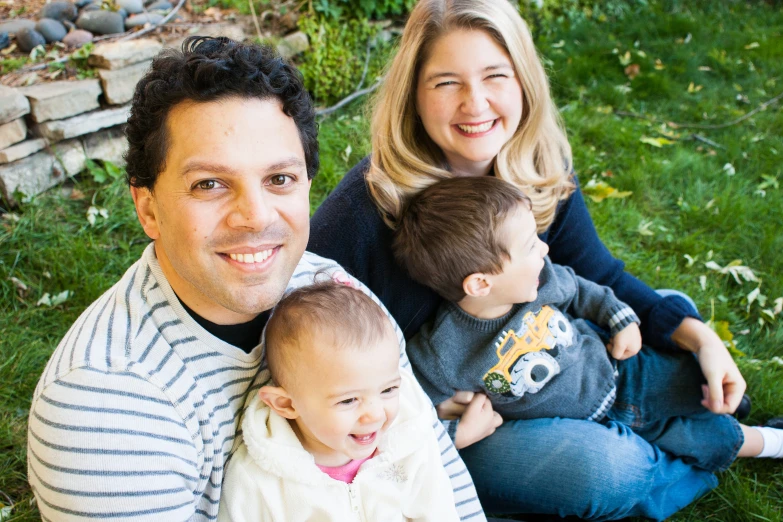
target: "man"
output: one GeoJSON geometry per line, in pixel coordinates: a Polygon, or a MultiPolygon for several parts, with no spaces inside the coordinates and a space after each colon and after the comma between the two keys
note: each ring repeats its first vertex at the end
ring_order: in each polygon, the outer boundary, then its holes
{"type": "MultiPolygon", "coordinates": [[[[236,435],[245,396],[268,380],[268,371],[260,371],[262,350],[259,340],[269,312],[287,288],[311,283],[318,269],[336,269],[334,263],[304,252],[309,232],[309,186],[318,168],[317,130],[313,108],[297,72],[268,49],[220,39],[193,37],[184,42],[183,52],[163,51],[137,87],[128,126],[128,179],[140,223],[153,242],[117,284],[91,305],[70,329],[48,363],[34,395],[29,423],[28,474],[44,520],[215,520],[217,514],[223,474],[236,435]]],[[[447,436],[441,436],[441,450],[462,518],[484,519],[470,478],[447,436]]]]}

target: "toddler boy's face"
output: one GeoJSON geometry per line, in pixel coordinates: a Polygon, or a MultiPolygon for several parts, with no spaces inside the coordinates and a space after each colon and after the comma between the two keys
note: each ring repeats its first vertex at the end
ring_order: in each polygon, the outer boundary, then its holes
{"type": "Polygon", "coordinates": [[[548,245],[539,239],[536,230],[536,223],[532,212],[520,204],[517,208],[508,215],[502,225],[501,233],[510,256],[504,263],[502,272],[492,276],[493,280],[492,294],[494,303],[511,304],[531,302],[538,298],[539,276],[544,266],[544,259],[548,252],[548,245]]]}
{"type": "Polygon", "coordinates": [[[372,455],[376,449],[380,438],[396,417],[399,407],[399,345],[392,329],[388,328],[382,340],[373,346],[349,348],[327,346],[310,348],[298,371],[297,379],[300,385],[291,393],[294,405],[299,415],[295,422],[302,444],[315,458],[317,464],[325,466],[341,466],[352,460],[363,459],[372,455]]]}

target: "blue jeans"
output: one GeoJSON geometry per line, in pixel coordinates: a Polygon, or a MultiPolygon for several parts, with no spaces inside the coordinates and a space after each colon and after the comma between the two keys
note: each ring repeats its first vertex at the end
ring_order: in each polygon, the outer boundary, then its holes
{"type": "Polygon", "coordinates": [[[701,405],[701,385],[706,382],[695,357],[687,352],[662,352],[645,346],[636,356],[623,361],[618,361],[617,397],[613,406],[607,414],[607,418],[631,427],[636,434],[665,451],[681,458],[687,463],[711,472],[723,471],[735,460],[744,438],[738,421],[729,415],[718,415],[710,412],[701,405]]]}
{"type": "MultiPolygon", "coordinates": [[[[651,444],[625,424],[610,418],[628,414],[619,407],[602,423],[560,418],[506,421],[491,436],[460,451],[473,479],[486,513],[543,513],[563,516],[575,515],[588,520],[613,520],[634,516],[663,520],[702,496],[717,485],[718,480],[710,470],[723,466],[720,454],[708,466],[709,456],[695,456],[687,462],[662,450],[658,443],[680,448],[687,445],[682,431],[667,432],[654,422],[639,427],[645,435],[658,444],[651,444]]],[[[634,403],[623,391],[621,404],[634,403]]],[[[624,372],[624,378],[633,379],[633,371],[624,372]]],[[[641,420],[650,420],[642,414],[641,420]]]]}

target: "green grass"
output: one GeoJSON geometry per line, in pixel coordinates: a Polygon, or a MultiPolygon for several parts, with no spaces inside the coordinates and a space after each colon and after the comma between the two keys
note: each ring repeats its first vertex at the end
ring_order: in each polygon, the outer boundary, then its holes
{"type": "MultiPolygon", "coordinates": [[[[600,235],[612,251],[627,263],[627,269],[654,287],[678,288],[690,294],[706,316],[727,322],[743,355],[737,357],[754,402],[751,424],[783,413],[783,367],[772,358],[783,357],[783,331],[779,317],[761,324],[762,308],[774,308],[774,300],[783,295],[783,236],[777,231],[783,219],[783,191],[763,175],[782,182],[783,104],[778,103],[736,125],[716,130],[674,128],[636,118],[617,116],[616,111],[632,112],[663,121],[717,124],[736,119],[783,91],[783,11],[763,2],[667,2],[650,0],[605,21],[576,12],[551,26],[537,28],[536,39],[550,71],[555,98],[562,110],[574,152],[574,164],[583,185],[594,177],[631,194],[628,198],[588,202],[600,235]],[[760,293],[767,297],[766,305],[747,304],[747,296],[759,283],[739,283],[704,266],[710,258],[722,267],[738,258],[761,278],[760,293]],[[630,81],[619,59],[629,50],[641,73],[630,81]],[[657,149],[640,141],[643,136],[655,138],[675,134],[674,143],[657,149]],[[688,138],[694,133],[722,145],[721,149],[688,138]],[[726,163],[734,167],[733,177],[724,170],[726,163]],[[661,59],[664,69],[655,69],[655,59],[661,59]],[[766,182],[765,197],[756,192],[766,182]],[[699,278],[706,276],[703,290],[699,278]]],[[[121,183],[98,184],[85,178],[75,182],[84,199],[70,199],[57,189],[37,198],[0,221],[0,383],[0,491],[15,505],[9,520],[34,520],[38,518],[25,477],[26,416],[37,379],[58,341],[83,309],[116,281],[142,250],[147,240],[136,221],[128,191],[121,183]],[[52,308],[36,304],[45,292],[54,295],[69,289],[73,294],[64,303],[52,308]],[[85,216],[90,206],[108,209],[109,217],[90,227],[85,216]],[[21,280],[29,289],[22,296],[10,278],[21,280]]],[[[675,521],[783,521],[783,463],[743,461],[722,475],[719,488],[674,517],[675,521]]],[[[370,140],[364,108],[358,103],[321,122],[322,169],[310,193],[315,208],[353,164],[369,151],[370,140]]]]}

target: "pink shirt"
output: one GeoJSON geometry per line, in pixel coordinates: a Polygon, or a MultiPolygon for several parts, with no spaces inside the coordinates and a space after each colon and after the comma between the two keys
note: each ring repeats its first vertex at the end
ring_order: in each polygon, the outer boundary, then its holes
{"type": "Polygon", "coordinates": [[[321,466],[316,464],[319,469],[334,479],[350,484],[353,480],[358,472],[359,469],[362,464],[374,456],[373,455],[364,459],[357,460],[353,460],[342,466],[334,467],[321,466]]]}

